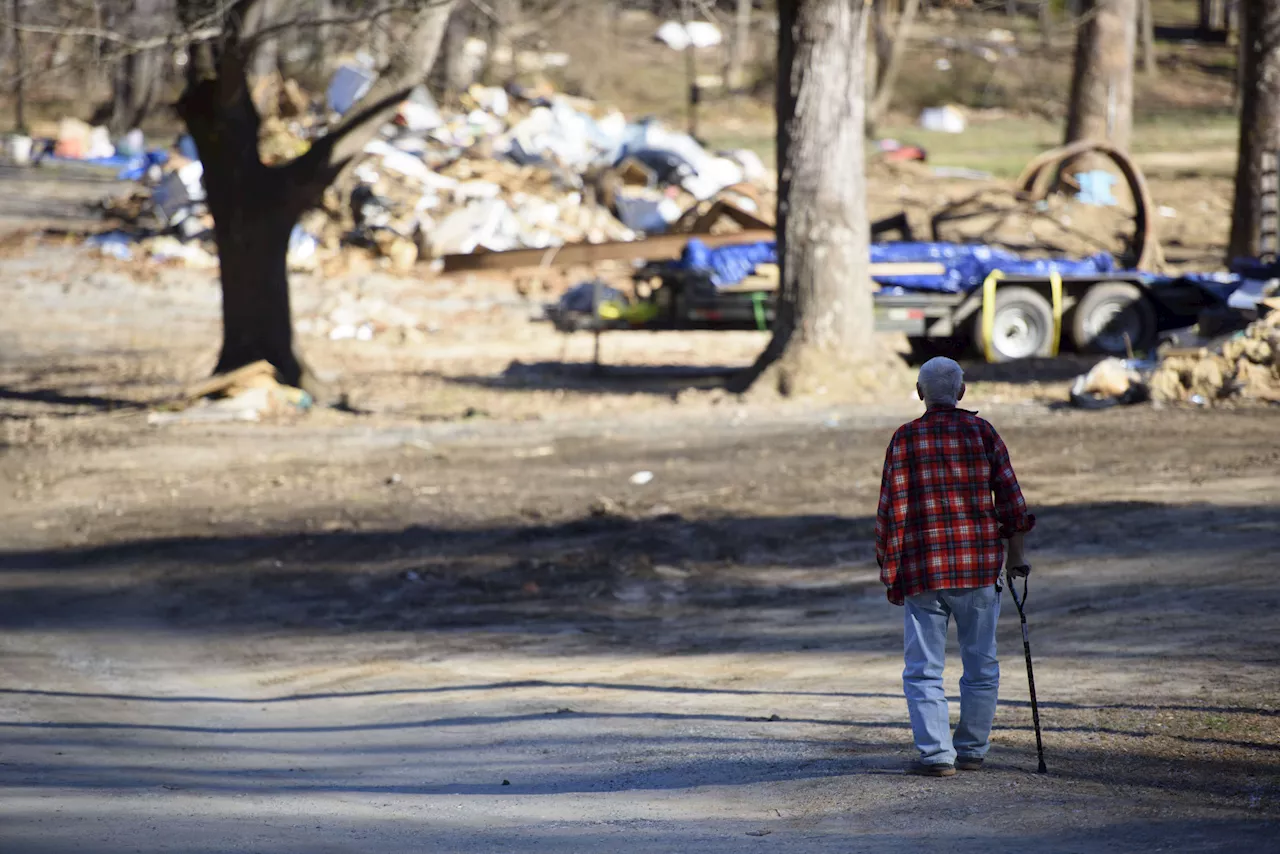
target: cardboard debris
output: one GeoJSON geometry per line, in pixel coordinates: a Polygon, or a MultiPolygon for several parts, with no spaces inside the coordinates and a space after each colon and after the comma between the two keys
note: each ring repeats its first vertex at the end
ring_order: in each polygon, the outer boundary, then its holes
{"type": "Polygon", "coordinates": [[[1253,322],[1244,330],[1229,338],[1213,349],[1167,351],[1150,380],[1152,399],[1167,403],[1189,402],[1204,406],[1226,399],[1238,398],[1280,402],[1280,312],[1265,299],[1261,304],[1271,309],[1269,314],[1253,322]]]}
{"type": "Polygon", "coordinates": [[[281,384],[274,367],[266,361],[259,361],[221,375],[215,376],[189,387],[175,401],[148,416],[148,423],[154,425],[232,421],[258,421],[262,416],[306,411],[313,403],[306,391],[281,384]]]}

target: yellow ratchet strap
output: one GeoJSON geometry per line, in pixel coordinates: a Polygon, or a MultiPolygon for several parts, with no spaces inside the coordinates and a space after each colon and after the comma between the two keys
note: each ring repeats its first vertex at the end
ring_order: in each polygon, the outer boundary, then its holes
{"type": "MultiPolygon", "coordinates": [[[[983,282],[982,320],[981,334],[983,353],[988,363],[996,361],[993,345],[993,331],[995,315],[995,295],[997,283],[1006,277],[1001,270],[993,270],[983,282]]],[[[1061,276],[1056,270],[1049,274],[1053,320],[1052,340],[1050,355],[1055,357],[1059,354],[1063,309],[1063,284],[1061,276]]]]}

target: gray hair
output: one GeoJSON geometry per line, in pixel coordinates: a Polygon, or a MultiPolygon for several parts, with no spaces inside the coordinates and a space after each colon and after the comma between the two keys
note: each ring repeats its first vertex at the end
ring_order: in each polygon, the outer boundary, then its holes
{"type": "Polygon", "coordinates": [[[920,369],[918,380],[925,405],[956,405],[963,382],[963,370],[956,361],[945,357],[935,357],[926,362],[920,369]]]}

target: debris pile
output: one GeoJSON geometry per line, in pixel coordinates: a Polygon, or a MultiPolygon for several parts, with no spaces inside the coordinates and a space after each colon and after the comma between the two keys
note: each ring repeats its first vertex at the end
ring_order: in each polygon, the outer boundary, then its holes
{"type": "Polygon", "coordinates": [[[183,394],[149,414],[148,423],[156,426],[179,423],[202,423],[232,421],[258,421],[265,417],[278,417],[307,411],[314,403],[307,391],[282,384],[274,367],[265,361],[259,361],[229,372],[212,377],[186,390],[183,394]]]}
{"type": "MultiPolygon", "coordinates": [[[[322,206],[303,217],[289,250],[291,267],[335,272],[374,265],[405,273],[422,259],[484,251],[554,248],[568,243],[626,241],[669,231],[701,203],[728,197],[746,211],[770,209],[771,176],[757,156],[747,151],[711,153],[687,134],[673,131],[650,119],[630,123],[620,112],[546,89],[483,87],[472,86],[452,112],[439,107],[423,87],[416,90],[325,196],[322,206]]],[[[203,263],[213,255],[212,234],[193,146],[187,141],[145,172],[142,190],[106,205],[105,213],[122,225],[120,232],[94,241],[116,257],[134,257],[134,246],[144,255],[203,263]],[[202,251],[178,252],[165,238],[198,246],[202,251]]],[[[361,97],[374,78],[366,66],[355,60],[340,67],[323,99],[310,95],[292,81],[269,77],[255,85],[253,97],[263,115],[258,152],[268,166],[296,159],[361,97]]]]}
{"type": "Polygon", "coordinates": [[[1168,403],[1186,402],[1205,406],[1231,397],[1280,403],[1280,301],[1270,300],[1270,312],[1214,347],[1169,349],[1148,382],[1153,400],[1168,403]]]}
{"type": "Polygon", "coordinates": [[[1095,205],[1067,193],[1052,193],[1041,199],[1029,198],[1009,182],[978,171],[931,166],[926,162],[899,159],[889,155],[868,160],[868,208],[873,218],[905,213],[913,233],[933,241],[962,244],[981,244],[1004,249],[1030,259],[1059,256],[1084,257],[1104,252],[1120,259],[1133,260],[1135,223],[1131,202],[1123,197],[1117,205],[1095,205]]]}

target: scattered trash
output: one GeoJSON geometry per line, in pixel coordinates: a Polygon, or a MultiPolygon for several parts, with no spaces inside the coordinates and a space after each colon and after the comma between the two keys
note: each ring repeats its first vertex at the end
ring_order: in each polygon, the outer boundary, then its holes
{"type": "Polygon", "coordinates": [[[1070,392],[1070,403],[1077,408],[1097,410],[1120,405],[1129,405],[1144,402],[1150,398],[1150,393],[1143,377],[1143,369],[1150,371],[1155,363],[1109,358],[1098,363],[1085,375],[1077,377],[1070,392]]]}
{"type": "Polygon", "coordinates": [[[655,38],[674,50],[682,52],[691,46],[695,48],[708,48],[720,45],[723,40],[723,34],[715,24],[709,22],[693,21],[683,24],[677,21],[667,21],[661,25],[655,34],[655,38]]]}
{"type": "Polygon", "coordinates": [[[13,164],[20,167],[25,167],[31,165],[34,141],[31,137],[18,134],[8,136],[6,143],[6,155],[13,164]]]}
{"type": "Polygon", "coordinates": [[[265,361],[259,361],[227,373],[215,376],[188,389],[177,399],[148,415],[148,424],[157,425],[230,421],[258,421],[262,416],[304,412],[311,408],[313,401],[308,392],[279,383],[274,367],[265,361]]]}
{"type": "MultiPolygon", "coordinates": [[[[473,253],[631,242],[701,220],[702,206],[730,198],[743,211],[772,210],[775,178],[758,156],[748,151],[712,152],[688,135],[649,119],[631,123],[619,112],[545,87],[524,88],[514,84],[506,88],[472,85],[461,98],[460,110],[444,110],[422,86],[412,91],[377,137],[367,144],[342,182],[326,191],[322,207],[306,213],[291,235],[288,263],[294,271],[342,274],[378,267],[405,275],[422,260],[473,253]]],[[[127,173],[144,186],[104,205],[104,212],[140,240],[168,236],[187,244],[203,244],[208,256],[165,248],[163,256],[202,264],[213,252],[213,234],[203,186],[203,168],[190,137],[183,136],[168,151],[148,153],[129,159],[127,173]]],[[[358,56],[341,64],[322,97],[310,96],[295,81],[269,77],[255,85],[254,98],[264,111],[258,150],[265,164],[283,163],[300,155],[367,91],[374,77],[369,59],[358,56]]],[[[69,119],[62,130],[63,150],[75,154],[91,149],[97,137],[94,129],[69,119]]],[[[691,25],[688,31],[696,44],[711,43],[708,29],[691,25]]],[[[122,143],[122,151],[136,152],[140,139],[131,133],[122,143]]]]}
{"type": "Polygon", "coordinates": [[[131,235],[120,231],[111,231],[92,236],[87,240],[86,245],[99,250],[103,255],[124,261],[130,261],[134,258],[133,247],[134,241],[131,235]]]}
{"type": "Polygon", "coordinates": [[[646,470],[637,472],[631,476],[630,483],[634,485],[641,486],[646,485],[654,480],[654,473],[646,470]]]}
{"type": "Polygon", "coordinates": [[[372,59],[366,57],[359,60],[342,64],[333,75],[326,93],[326,101],[330,110],[340,115],[345,114],[368,90],[376,80],[377,74],[372,68],[372,59]]]}
{"type": "Polygon", "coordinates": [[[927,108],[922,111],[919,120],[920,127],[928,131],[956,134],[963,133],[967,127],[967,122],[963,113],[957,107],[949,105],[941,107],[927,108]]]}
{"type": "Polygon", "coordinates": [[[1118,182],[1118,178],[1110,173],[1103,170],[1094,170],[1084,173],[1079,173],[1074,176],[1081,189],[1076,196],[1077,200],[1085,204],[1110,207],[1116,205],[1117,201],[1112,193],[1112,188],[1118,182]]]}

